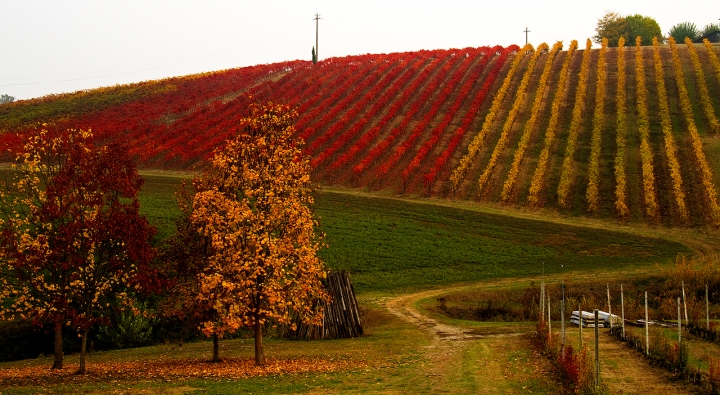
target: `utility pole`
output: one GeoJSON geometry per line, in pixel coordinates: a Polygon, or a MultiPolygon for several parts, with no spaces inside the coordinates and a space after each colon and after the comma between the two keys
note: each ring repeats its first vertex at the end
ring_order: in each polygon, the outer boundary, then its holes
{"type": "Polygon", "coordinates": [[[315,51],[316,59],[320,60],[319,59],[319,55],[318,36],[318,24],[319,19],[322,19],[317,12],[314,19],[316,22],[316,40],[315,51]]]}
{"type": "Polygon", "coordinates": [[[528,27],[527,26],[525,30],[524,31],[524,32],[526,36],[526,46],[528,43],[528,34],[530,31],[529,32],[528,27]]]}

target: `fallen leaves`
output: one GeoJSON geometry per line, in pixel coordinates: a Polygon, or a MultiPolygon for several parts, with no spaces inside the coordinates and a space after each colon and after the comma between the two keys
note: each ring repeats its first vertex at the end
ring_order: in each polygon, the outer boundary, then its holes
{"type": "Polygon", "coordinates": [[[220,362],[214,363],[204,359],[186,359],[155,361],[102,362],[89,364],[87,374],[81,375],[75,374],[78,369],[78,364],[66,364],[65,369],[53,370],[46,366],[36,366],[0,369],[0,388],[13,386],[42,385],[61,383],[113,382],[130,380],[177,381],[189,379],[241,379],[253,377],[305,373],[327,373],[366,366],[364,362],[339,359],[300,358],[296,359],[266,359],[265,365],[257,366],[252,358],[227,358],[220,362]]]}

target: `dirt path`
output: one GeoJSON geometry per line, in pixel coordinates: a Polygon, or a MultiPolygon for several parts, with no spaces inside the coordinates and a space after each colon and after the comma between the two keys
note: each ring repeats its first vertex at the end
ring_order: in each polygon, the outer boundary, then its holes
{"type": "Polygon", "coordinates": [[[555,393],[557,389],[552,381],[543,378],[548,363],[530,349],[530,341],[526,333],[482,334],[477,331],[443,323],[420,312],[414,305],[421,299],[431,298],[450,291],[458,291],[474,286],[462,286],[404,295],[388,300],[385,305],[391,313],[431,333],[434,338],[425,351],[426,364],[423,369],[434,393],[472,393],[495,394],[521,393],[550,394],[555,393]]]}
{"type": "MultiPolygon", "coordinates": [[[[529,338],[523,333],[486,334],[441,322],[424,314],[415,305],[421,300],[478,286],[468,285],[420,292],[396,297],[385,302],[386,308],[393,314],[432,334],[433,338],[425,353],[428,363],[424,368],[433,388],[439,393],[450,393],[473,390],[479,393],[497,394],[514,393],[554,393],[557,389],[547,377],[548,363],[545,359],[531,350],[529,338]]],[[[640,356],[607,335],[601,337],[601,376],[613,394],[644,394],[653,393],[692,394],[685,387],[669,382],[669,375],[661,369],[652,367],[640,356]]],[[[585,344],[590,344],[592,333],[584,333],[585,344]]]]}

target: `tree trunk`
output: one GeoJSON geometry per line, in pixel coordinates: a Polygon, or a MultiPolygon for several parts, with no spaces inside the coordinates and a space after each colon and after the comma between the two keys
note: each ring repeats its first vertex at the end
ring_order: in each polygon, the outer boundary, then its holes
{"type": "Polygon", "coordinates": [[[219,356],[219,337],[217,333],[213,333],[213,355],[212,362],[220,362],[221,360],[219,356]]]}
{"type": "Polygon", "coordinates": [[[56,323],[54,327],[54,331],[55,337],[54,341],[55,351],[55,356],[54,363],[52,369],[63,369],[63,342],[62,327],[62,323],[56,323]]]}
{"type": "Polygon", "coordinates": [[[79,368],[77,372],[77,374],[85,374],[86,372],[86,347],[87,341],[88,329],[84,329],[82,333],[81,338],[81,346],[80,359],[79,368]]]}
{"type": "Polygon", "coordinates": [[[262,341],[262,331],[263,327],[259,320],[256,317],[255,324],[255,359],[256,365],[264,365],[265,362],[262,341]]]}

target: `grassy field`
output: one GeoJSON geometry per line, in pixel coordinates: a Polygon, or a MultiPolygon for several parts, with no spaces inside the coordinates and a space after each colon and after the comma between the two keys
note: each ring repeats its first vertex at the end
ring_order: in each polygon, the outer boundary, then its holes
{"type": "MultiPolygon", "coordinates": [[[[328,189],[320,191],[314,208],[329,247],[320,252],[329,267],[350,270],[357,291],[393,291],[400,292],[458,282],[469,282],[493,278],[541,275],[544,266],[546,273],[593,271],[620,272],[644,266],[669,263],[679,253],[691,254],[690,249],[680,243],[662,238],[631,235],[623,232],[528,219],[476,210],[465,206],[439,205],[431,202],[413,201],[328,189]]],[[[145,175],[146,182],[140,197],[142,211],[158,229],[158,237],[166,237],[171,234],[178,211],[173,193],[182,178],[169,176],[145,175]]]]}

